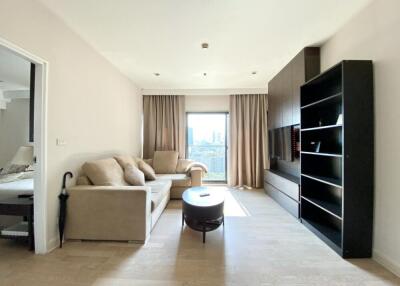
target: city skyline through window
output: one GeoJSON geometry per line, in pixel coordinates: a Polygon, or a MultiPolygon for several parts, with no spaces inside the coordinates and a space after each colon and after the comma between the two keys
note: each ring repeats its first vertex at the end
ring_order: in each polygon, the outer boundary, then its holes
{"type": "Polygon", "coordinates": [[[187,120],[187,144],[188,158],[203,163],[207,166],[209,171],[204,178],[205,181],[217,181],[226,182],[227,178],[226,173],[226,133],[227,113],[188,113],[187,120]]]}

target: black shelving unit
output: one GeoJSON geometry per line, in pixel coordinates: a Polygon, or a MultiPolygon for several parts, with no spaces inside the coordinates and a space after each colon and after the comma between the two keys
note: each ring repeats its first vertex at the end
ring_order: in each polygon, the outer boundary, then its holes
{"type": "Polygon", "coordinates": [[[360,258],[371,257],[372,242],[374,166],[373,157],[373,130],[374,126],[373,117],[373,70],[371,61],[350,61],[343,61],[304,84],[301,88],[301,189],[300,211],[302,223],[344,258],[360,258]]]}

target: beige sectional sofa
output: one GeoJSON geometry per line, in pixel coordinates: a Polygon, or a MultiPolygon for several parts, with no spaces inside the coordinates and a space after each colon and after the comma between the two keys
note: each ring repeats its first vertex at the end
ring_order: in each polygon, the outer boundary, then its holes
{"type": "MultiPolygon", "coordinates": [[[[125,156],[119,156],[94,162],[96,175],[105,177],[112,183],[106,182],[104,186],[94,185],[91,179],[84,174],[78,178],[77,185],[67,189],[69,196],[67,212],[65,236],[66,239],[94,240],[133,241],[144,243],[149,237],[151,231],[171,198],[180,199],[184,190],[193,186],[202,186],[203,169],[198,167],[190,167],[191,160],[178,159],[173,172],[166,174],[156,174],[156,179],[152,181],[146,181],[144,186],[130,186],[123,180],[124,165],[128,163],[137,164],[141,159],[125,156]]],[[[171,162],[159,161],[164,157],[168,157],[160,153],[156,162],[152,160],[144,160],[151,166],[169,164],[171,170],[171,162]]]]}

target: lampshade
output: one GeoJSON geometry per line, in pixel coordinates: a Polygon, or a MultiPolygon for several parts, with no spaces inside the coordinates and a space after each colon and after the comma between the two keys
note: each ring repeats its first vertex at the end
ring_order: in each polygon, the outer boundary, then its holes
{"type": "Polygon", "coordinates": [[[20,146],[16,154],[14,156],[11,162],[12,164],[19,165],[29,165],[33,164],[33,146],[20,146]]]}

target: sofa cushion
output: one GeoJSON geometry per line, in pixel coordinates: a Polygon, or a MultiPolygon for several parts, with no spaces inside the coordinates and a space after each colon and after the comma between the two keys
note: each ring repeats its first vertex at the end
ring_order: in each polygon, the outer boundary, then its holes
{"type": "Polygon", "coordinates": [[[144,173],[146,181],[147,180],[155,180],[156,178],[155,172],[153,168],[145,162],[143,161],[139,161],[138,166],[139,169],[144,173]]]}
{"type": "Polygon", "coordinates": [[[145,176],[143,172],[139,170],[136,166],[134,166],[131,164],[126,164],[124,170],[124,178],[126,182],[133,186],[144,186],[145,184],[145,176]]]}
{"type": "Polygon", "coordinates": [[[137,167],[137,163],[134,157],[129,155],[119,155],[114,157],[114,159],[119,163],[122,168],[124,168],[129,164],[134,166],[137,167]]]}
{"type": "Polygon", "coordinates": [[[176,169],[176,173],[182,173],[180,174],[186,173],[187,166],[195,161],[188,159],[178,159],[177,167],[176,169]]]}
{"type": "Polygon", "coordinates": [[[167,180],[165,179],[173,181],[172,182],[172,187],[191,187],[191,178],[185,174],[157,174],[156,176],[158,181],[158,179],[167,180]]]}
{"type": "Polygon", "coordinates": [[[172,183],[170,180],[158,179],[157,180],[148,182],[146,182],[145,186],[147,186],[151,188],[151,211],[153,211],[158,207],[165,197],[167,197],[169,194],[172,183]]]}
{"type": "Polygon", "coordinates": [[[77,178],[76,185],[93,185],[90,181],[88,177],[86,176],[80,176],[77,178]]]}
{"type": "Polygon", "coordinates": [[[159,174],[171,174],[176,173],[177,164],[178,160],[179,153],[175,151],[156,151],[154,155],[153,163],[153,167],[156,173],[159,174]]]}
{"type": "Polygon", "coordinates": [[[88,177],[93,184],[99,186],[124,186],[128,185],[124,179],[124,172],[122,168],[114,158],[108,158],[110,159],[105,159],[87,162],[83,166],[82,168],[84,172],[88,177]]]}
{"type": "Polygon", "coordinates": [[[144,162],[153,167],[153,159],[143,159],[144,162]]]}

